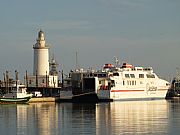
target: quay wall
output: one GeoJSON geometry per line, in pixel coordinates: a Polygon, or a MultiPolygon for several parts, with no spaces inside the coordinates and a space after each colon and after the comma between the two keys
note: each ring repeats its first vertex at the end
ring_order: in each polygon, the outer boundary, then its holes
{"type": "Polygon", "coordinates": [[[56,102],[61,98],[57,97],[40,97],[36,98],[31,98],[29,101],[29,103],[40,102],[56,102]]]}

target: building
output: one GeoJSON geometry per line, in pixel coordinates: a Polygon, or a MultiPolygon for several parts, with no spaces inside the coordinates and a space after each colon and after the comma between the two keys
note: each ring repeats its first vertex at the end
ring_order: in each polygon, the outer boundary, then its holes
{"type": "Polygon", "coordinates": [[[35,45],[33,45],[34,52],[34,56],[33,75],[26,75],[26,81],[28,88],[32,91],[38,90],[41,91],[45,89],[46,89],[46,93],[48,93],[48,89],[57,88],[58,88],[58,77],[57,64],[54,58],[54,56],[50,63],[49,56],[49,49],[50,47],[46,44],[44,32],[41,29],[38,33],[38,37],[36,41],[35,45]]]}

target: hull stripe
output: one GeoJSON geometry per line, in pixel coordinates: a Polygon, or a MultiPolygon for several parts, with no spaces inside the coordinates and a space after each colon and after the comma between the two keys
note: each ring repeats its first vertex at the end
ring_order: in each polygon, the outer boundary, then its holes
{"type": "MultiPolygon", "coordinates": [[[[147,90],[111,90],[111,92],[138,92],[145,91],[147,90]]],[[[167,91],[169,89],[158,89],[160,90],[156,90],[159,91],[167,91]]]]}
{"type": "Polygon", "coordinates": [[[146,90],[111,90],[111,92],[137,92],[144,91],[146,90]]]}

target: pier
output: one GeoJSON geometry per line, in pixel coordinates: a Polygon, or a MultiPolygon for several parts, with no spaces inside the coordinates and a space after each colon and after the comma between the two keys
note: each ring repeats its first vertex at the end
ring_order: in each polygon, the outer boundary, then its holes
{"type": "Polygon", "coordinates": [[[37,98],[31,98],[29,101],[29,103],[33,103],[42,102],[58,102],[60,99],[60,97],[39,97],[37,98]]]}

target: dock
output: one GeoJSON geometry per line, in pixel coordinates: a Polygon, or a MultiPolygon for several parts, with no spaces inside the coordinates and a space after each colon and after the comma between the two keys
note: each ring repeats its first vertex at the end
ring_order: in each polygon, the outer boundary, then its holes
{"type": "Polygon", "coordinates": [[[60,99],[60,97],[38,97],[36,98],[31,98],[29,101],[29,103],[33,103],[42,102],[58,102],[60,99]]]}
{"type": "Polygon", "coordinates": [[[98,99],[97,94],[93,92],[88,92],[90,93],[86,93],[75,95],[67,96],[63,95],[62,97],[58,96],[60,97],[32,97],[29,101],[29,103],[33,103],[46,102],[54,102],[61,103],[65,102],[78,103],[91,103],[106,102],[112,102],[112,100],[104,99],[105,100],[98,99]]]}

